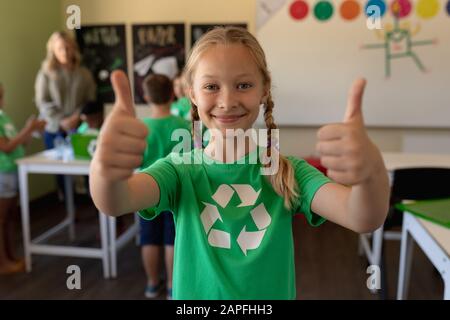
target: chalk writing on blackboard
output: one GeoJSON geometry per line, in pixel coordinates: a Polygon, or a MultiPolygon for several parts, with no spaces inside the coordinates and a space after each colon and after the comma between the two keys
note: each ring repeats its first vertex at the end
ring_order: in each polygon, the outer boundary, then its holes
{"type": "Polygon", "coordinates": [[[174,78],[177,73],[182,69],[185,61],[185,39],[184,24],[148,24],[144,25],[133,25],[132,29],[133,39],[133,64],[135,103],[144,103],[142,84],[146,76],[156,73],[166,75],[170,78],[174,78]]]}
{"type": "Polygon", "coordinates": [[[114,102],[114,93],[110,81],[110,75],[113,70],[120,69],[127,72],[126,42],[124,25],[104,25],[100,26],[82,26],[82,28],[76,31],[77,40],[83,57],[82,62],[94,75],[97,85],[97,90],[98,100],[104,103],[109,103],[114,102]]]}

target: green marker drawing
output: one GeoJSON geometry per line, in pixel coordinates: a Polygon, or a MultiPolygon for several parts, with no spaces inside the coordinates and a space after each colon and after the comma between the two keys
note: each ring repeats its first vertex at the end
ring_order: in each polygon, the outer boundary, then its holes
{"type": "Polygon", "coordinates": [[[391,60],[393,59],[409,57],[412,58],[418,68],[423,72],[427,71],[423,64],[417,55],[412,49],[415,46],[419,46],[437,44],[437,40],[430,40],[412,41],[412,37],[419,31],[419,27],[416,28],[415,32],[412,32],[409,27],[409,23],[405,22],[401,27],[396,17],[394,20],[394,27],[387,25],[385,34],[384,35],[384,43],[363,45],[362,49],[385,49],[385,73],[386,77],[390,77],[391,73],[391,60]]]}
{"type": "Polygon", "coordinates": [[[123,63],[122,59],[118,57],[119,58],[116,58],[110,68],[110,70],[114,70],[120,67],[123,63]]]}

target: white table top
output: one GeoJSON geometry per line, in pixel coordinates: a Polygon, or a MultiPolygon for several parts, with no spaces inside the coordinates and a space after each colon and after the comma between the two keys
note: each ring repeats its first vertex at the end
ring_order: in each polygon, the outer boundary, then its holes
{"type": "Polygon", "coordinates": [[[419,222],[425,229],[428,232],[447,254],[449,257],[450,255],[450,229],[435,223],[419,218],[415,216],[419,222]]]}
{"type": "Polygon", "coordinates": [[[87,159],[75,159],[72,157],[68,159],[63,159],[60,157],[55,149],[52,149],[41,152],[19,159],[16,161],[18,165],[37,164],[42,164],[46,165],[49,164],[54,165],[81,166],[85,166],[89,167],[91,161],[87,159]]]}
{"type": "Polygon", "coordinates": [[[383,152],[382,154],[387,170],[390,171],[397,169],[403,168],[420,167],[433,167],[450,168],[450,154],[419,154],[413,153],[391,152],[383,152]]]}
{"type": "MultiPolygon", "coordinates": [[[[387,170],[391,171],[398,168],[419,167],[446,167],[450,168],[450,154],[419,154],[395,152],[383,152],[382,154],[387,170]]],[[[28,156],[17,160],[17,164],[26,164],[30,163],[37,164],[37,163],[44,164],[48,164],[55,163],[53,164],[89,165],[91,160],[83,159],[67,159],[63,160],[58,157],[56,150],[51,149],[28,156]]]]}

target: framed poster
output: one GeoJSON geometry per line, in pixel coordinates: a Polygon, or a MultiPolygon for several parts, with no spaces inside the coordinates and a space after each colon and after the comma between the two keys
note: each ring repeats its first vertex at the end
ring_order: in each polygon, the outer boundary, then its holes
{"type": "Polygon", "coordinates": [[[82,64],[88,68],[92,73],[97,85],[97,99],[104,103],[110,103],[114,102],[114,94],[110,80],[110,75],[113,70],[120,69],[127,73],[126,37],[125,30],[125,25],[93,25],[89,26],[84,26],[76,30],[76,37],[82,56],[82,64]]]}
{"type": "Polygon", "coordinates": [[[185,31],[184,24],[141,24],[132,26],[133,50],[133,64],[134,86],[135,103],[140,104],[144,104],[142,84],[144,79],[149,75],[155,73],[164,74],[173,79],[178,72],[183,68],[185,61],[185,31]]]}

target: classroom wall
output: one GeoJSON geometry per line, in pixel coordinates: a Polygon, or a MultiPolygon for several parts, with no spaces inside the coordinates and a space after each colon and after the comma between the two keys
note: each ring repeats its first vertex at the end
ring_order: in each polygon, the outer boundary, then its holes
{"type": "MultiPolygon", "coordinates": [[[[62,17],[66,17],[65,8],[72,3],[80,6],[82,24],[121,23],[129,24],[133,23],[178,22],[190,23],[195,22],[247,22],[250,30],[255,32],[255,14],[256,0],[230,0],[226,1],[212,0],[131,0],[127,1],[117,0],[62,0],[62,17]]],[[[382,151],[403,151],[407,140],[408,152],[419,152],[424,151],[429,152],[450,153],[449,143],[450,139],[450,130],[396,128],[369,128],[368,133],[382,151]],[[423,143],[428,140],[433,143],[423,143]]],[[[280,134],[282,153],[304,156],[314,153],[316,134],[318,127],[282,127],[280,134]]],[[[131,52],[131,32],[128,32],[128,65],[132,67],[131,52]]],[[[186,33],[186,39],[190,39],[190,35],[186,33]]]]}
{"type": "MultiPolygon", "coordinates": [[[[31,114],[37,114],[37,110],[33,101],[35,76],[45,55],[45,46],[50,34],[61,27],[60,0],[41,0],[37,1],[21,0],[7,1],[1,0],[0,5],[0,79],[6,92],[4,110],[13,120],[19,130],[31,114]]],[[[53,178],[48,176],[30,176],[30,195],[33,199],[45,194],[54,189],[55,185],[53,178]]],[[[28,155],[44,149],[41,139],[33,139],[32,143],[25,148],[28,155]]]]}

